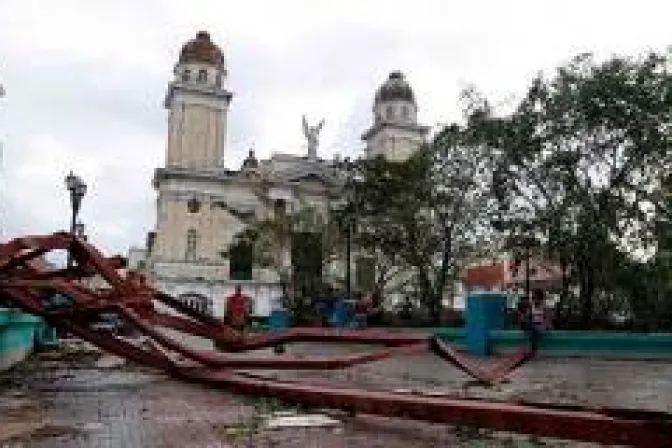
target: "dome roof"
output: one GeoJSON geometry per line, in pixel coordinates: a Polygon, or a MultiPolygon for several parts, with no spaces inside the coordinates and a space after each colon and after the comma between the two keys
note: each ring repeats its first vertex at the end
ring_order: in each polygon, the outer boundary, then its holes
{"type": "Polygon", "coordinates": [[[407,82],[402,72],[398,71],[391,72],[387,81],[383,83],[376,93],[375,98],[375,104],[382,102],[400,100],[415,103],[415,99],[414,94],[410,86],[407,82]]]}
{"type": "Polygon", "coordinates": [[[212,42],[209,33],[205,31],[199,31],[194,39],[190,40],[182,47],[179,58],[179,63],[202,63],[212,65],[222,69],[224,63],[224,57],[220,48],[212,42]]]}

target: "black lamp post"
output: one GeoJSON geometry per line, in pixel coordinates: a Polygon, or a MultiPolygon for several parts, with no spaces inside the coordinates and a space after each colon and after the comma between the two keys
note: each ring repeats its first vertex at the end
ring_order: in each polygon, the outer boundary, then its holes
{"type": "MultiPolygon", "coordinates": [[[[71,234],[81,236],[77,234],[77,217],[80,210],[82,200],[87,190],[87,185],[83,182],[81,178],[75,175],[71,171],[65,179],[66,188],[67,188],[70,194],[72,214],[71,215],[71,219],[70,230],[71,234]]],[[[70,254],[68,254],[68,267],[72,266],[72,258],[70,254]]],[[[83,224],[80,223],[82,227],[80,228],[83,234],[83,224]]]]}
{"type": "Polygon", "coordinates": [[[86,226],[80,221],[78,221],[75,226],[75,235],[79,238],[85,241],[87,240],[87,237],[85,232],[86,226]]]}
{"type": "Polygon", "coordinates": [[[346,297],[350,300],[352,293],[351,268],[352,238],[352,233],[356,218],[354,212],[352,204],[355,194],[354,189],[355,185],[354,172],[353,174],[354,165],[347,156],[343,161],[339,161],[337,165],[345,179],[343,193],[344,191],[345,202],[344,207],[340,209],[341,215],[339,219],[341,228],[345,233],[345,246],[346,251],[345,270],[346,297]]]}

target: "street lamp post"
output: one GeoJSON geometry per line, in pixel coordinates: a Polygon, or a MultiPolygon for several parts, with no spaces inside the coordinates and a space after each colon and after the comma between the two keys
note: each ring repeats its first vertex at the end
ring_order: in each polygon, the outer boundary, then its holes
{"type": "Polygon", "coordinates": [[[352,275],[351,271],[352,245],[352,235],[356,218],[355,211],[352,205],[355,195],[355,182],[353,170],[354,170],[354,165],[350,158],[346,157],[341,165],[344,167],[346,177],[345,181],[346,207],[346,211],[343,224],[345,228],[346,248],[346,270],[345,274],[346,292],[348,300],[352,297],[352,275]]]}
{"type": "Polygon", "coordinates": [[[85,241],[87,240],[87,237],[85,233],[85,225],[80,221],[79,220],[75,226],[75,235],[79,238],[85,241]]]}
{"type": "MultiPolygon", "coordinates": [[[[81,236],[77,234],[78,228],[77,219],[80,209],[82,200],[87,190],[87,186],[79,176],[74,175],[72,170],[65,179],[66,187],[70,193],[71,207],[72,215],[71,213],[70,234],[81,236]]],[[[68,254],[68,267],[72,267],[72,258],[70,254],[68,254]]],[[[80,223],[80,228],[83,233],[83,224],[80,223]]]]}

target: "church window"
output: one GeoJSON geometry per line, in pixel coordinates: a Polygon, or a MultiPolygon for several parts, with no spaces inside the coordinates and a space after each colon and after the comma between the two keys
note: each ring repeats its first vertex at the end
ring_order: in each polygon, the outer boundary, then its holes
{"type": "Polygon", "coordinates": [[[389,105],[386,109],[386,117],[389,121],[390,120],[394,119],[394,110],[393,106],[389,105]]]}
{"type": "Polygon", "coordinates": [[[197,81],[200,83],[205,83],[207,80],[207,70],[203,69],[201,69],[200,71],[199,69],[197,81]]]}
{"type": "Polygon", "coordinates": [[[253,251],[252,246],[249,242],[241,241],[231,247],[229,251],[230,260],[229,275],[231,280],[252,280],[252,267],[253,251]]]}
{"type": "Polygon", "coordinates": [[[190,79],[190,74],[191,74],[189,69],[185,69],[182,73],[182,74],[181,78],[183,82],[188,82],[190,79]]]}
{"type": "Polygon", "coordinates": [[[185,258],[189,261],[193,261],[196,260],[197,241],[198,237],[197,231],[194,229],[189,229],[187,233],[187,241],[185,258]]]}
{"type": "Polygon", "coordinates": [[[191,198],[187,203],[188,212],[191,213],[196,213],[200,212],[201,204],[199,200],[195,198],[191,198]]]}

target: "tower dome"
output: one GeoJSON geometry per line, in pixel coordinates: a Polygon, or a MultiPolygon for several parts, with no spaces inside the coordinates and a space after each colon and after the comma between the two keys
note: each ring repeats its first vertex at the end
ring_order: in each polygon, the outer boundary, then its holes
{"type": "Polygon", "coordinates": [[[208,32],[204,31],[199,31],[194,39],[190,40],[182,47],[179,58],[179,64],[192,63],[208,64],[222,69],[224,65],[224,57],[220,48],[213,43],[208,32]]]}
{"type": "Polygon", "coordinates": [[[413,91],[401,71],[393,71],[390,74],[386,82],[382,84],[375,94],[375,104],[391,101],[407,101],[415,104],[415,97],[413,91]]]}
{"type": "Polygon", "coordinates": [[[428,128],[418,124],[418,109],[414,93],[401,71],[392,71],[387,79],[376,91],[373,106],[373,125],[363,134],[362,139],[367,142],[367,157],[383,156],[388,160],[402,161],[406,160],[422,146],[428,128]]]}

